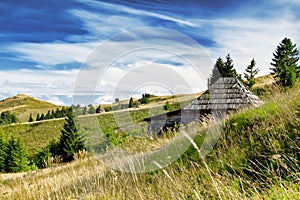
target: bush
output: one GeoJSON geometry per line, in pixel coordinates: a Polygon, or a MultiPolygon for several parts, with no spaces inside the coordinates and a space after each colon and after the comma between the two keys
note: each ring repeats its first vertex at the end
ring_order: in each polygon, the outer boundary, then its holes
{"type": "Polygon", "coordinates": [[[170,105],[169,101],[167,101],[164,106],[165,111],[166,110],[170,110],[171,109],[171,105],[170,105]]]}

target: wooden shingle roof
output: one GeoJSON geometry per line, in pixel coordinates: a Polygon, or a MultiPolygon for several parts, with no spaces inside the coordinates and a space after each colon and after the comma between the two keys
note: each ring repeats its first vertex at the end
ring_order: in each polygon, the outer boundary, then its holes
{"type": "Polygon", "coordinates": [[[254,107],[263,104],[263,102],[247,88],[236,78],[230,77],[221,77],[214,83],[209,87],[209,89],[196,99],[192,101],[189,105],[184,108],[184,110],[234,110],[249,107],[254,107]]]}

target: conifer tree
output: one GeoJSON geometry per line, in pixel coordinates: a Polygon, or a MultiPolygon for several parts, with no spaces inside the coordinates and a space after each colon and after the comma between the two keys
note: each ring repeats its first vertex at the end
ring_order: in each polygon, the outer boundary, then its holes
{"type": "Polygon", "coordinates": [[[51,119],[51,116],[50,111],[49,109],[46,115],[45,114],[45,119],[51,119]]]}
{"type": "Polygon", "coordinates": [[[40,121],[40,114],[38,113],[37,112],[36,121],[40,121]]]}
{"type": "Polygon", "coordinates": [[[60,118],[61,114],[60,115],[60,110],[57,108],[54,114],[55,119],[56,118],[60,118]]]}
{"type": "Polygon", "coordinates": [[[34,121],[32,115],[32,114],[31,112],[29,118],[28,122],[33,122],[34,121]]]}
{"type": "Polygon", "coordinates": [[[274,59],[273,57],[271,64],[274,67],[269,69],[271,69],[271,74],[273,74],[278,84],[284,87],[292,87],[295,83],[298,76],[299,78],[299,69],[300,69],[297,63],[299,59],[298,55],[298,51],[296,47],[296,44],[293,44],[291,40],[288,38],[284,38],[276,49],[274,54],[273,52],[274,59]]]}
{"type": "Polygon", "coordinates": [[[65,119],[65,123],[63,128],[61,131],[61,135],[59,141],[59,152],[62,157],[64,162],[67,162],[73,160],[73,158],[74,154],[78,152],[80,150],[84,150],[85,148],[84,142],[83,133],[80,128],[81,127],[76,126],[74,114],[72,108],[70,108],[65,119]]]}
{"type": "Polygon", "coordinates": [[[236,77],[240,79],[241,79],[241,75],[237,74],[236,69],[235,71],[233,61],[231,58],[229,53],[226,57],[226,61],[224,62],[222,58],[220,56],[217,60],[212,71],[212,74],[209,80],[209,83],[210,85],[217,81],[220,77],[236,77]]]}
{"type": "Polygon", "coordinates": [[[0,134],[0,172],[5,172],[5,167],[6,151],[6,145],[3,139],[3,137],[1,133],[0,134]]]}
{"type": "Polygon", "coordinates": [[[216,62],[213,68],[211,77],[210,78],[210,85],[217,81],[222,75],[221,73],[224,69],[224,63],[221,57],[219,57],[216,62]]]}
{"type": "Polygon", "coordinates": [[[221,69],[219,69],[222,77],[237,77],[238,74],[237,73],[235,69],[234,68],[233,60],[231,58],[229,53],[226,57],[226,62],[224,63],[224,67],[221,71],[221,69]]]}
{"type": "Polygon", "coordinates": [[[129,106],[127,107],[132,108],[133,108],[133,98],[131,97],[129,101],[129,106]]]}
{"type": "Polygon", "coordinates": [[[255,70],[256,61],[255,63],[254,57],[251,61],[250,65],[248,65],[246,69],[245,68],[246,73],[244,73],[244,77],[246,80],[245,84],[250,88],[252,88],[252,87],[255,83],[255,76],[258,74],[259,70],[257,67],[255,70]]]}
{"type": "Polygon", "coordinates": [[[24,171],[28,169],[28,161],[27,157],[26,152],[22,144],[20,139],[16,139],[13,137],[11,137],[6,144],[6,152],[5,167],[5,171],[8,172],[15,172],[24,171]]]}

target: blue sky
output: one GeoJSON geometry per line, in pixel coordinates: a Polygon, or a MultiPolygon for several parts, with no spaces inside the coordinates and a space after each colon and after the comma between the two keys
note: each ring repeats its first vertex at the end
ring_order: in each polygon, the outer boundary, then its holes
{"type": "MultiPolygon", "coordinates": [[[[165,28],[177,31],[190,37],[200,44],[205,50],[213,62],[220,56],[224,58],[228,52],[233,59],[237,72],[242,73],[251,60],[255,57],[261,75],[269,73],[270,62],[275,48],[284,37],[290,37],[294,43],[299,44],[300,20],[300,2],[296,0],[259,1],[255,0],[243,1],[234,0],[220,1],[203,0],[195,1],[123,1],[119,0],[114,1],[79,0],[65,1],[12,0],[0,2],[0,82],[1,88],[0,99],[20,93],[24,93],[59,104],[70,104],[73,90],[80,67],[86,60],[93,50],[102,42],[121,32],[128,31],[138,28],[149,27],[165,28]]],[[[105,80],[101,80],[103,84],[103,94],[95,101],[99,103],[112,101],[112,96],[109,92],[129,69],[122,67],[130,64],[134,66],[150,61],[140,56],[139,62],[123,58],[124,64],[120,60],[105,80]]],[[[157,61],[183,72],[188,72],[180,62],[175,60],[166,60],[157,59],[157,61]]],[[[113,41],[117,44],[124,41],[113,41]]],[[[196,91],[201,88],[194,87],[196,91]]],[[[185,73],[188,80],[189,74],[185,73]]]]}

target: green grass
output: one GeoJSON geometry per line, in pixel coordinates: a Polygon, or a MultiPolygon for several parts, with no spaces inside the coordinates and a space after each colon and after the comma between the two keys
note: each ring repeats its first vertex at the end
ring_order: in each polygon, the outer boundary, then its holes
{"type": "MultiPolygon", "coordinates": [[[[143,119],[152,115],[159,114],[165,111],[162,106],[158,106],[149,110],[149,108],[141,109],[122,110],[121,112],[117,112],[115,113],[111,112],[100,114],[83,116],[79,116],[77,121],[79,126],[84,130],[86,135],[88,144],[93,145],[99,144],[99,142],[104,142],[101,140],[95,144],[95,139],[103,137],[103,133],[105,136],[110,135],[113,140],[116,140],[121,137],[124,137],[124,130],[132,125],[141,126],[145,128],[146,124],[143,119]],[[117,124],[116,119],[119,119],[117,124]]],[[[26,148],[28,154],[31,155],[35,153],[44,147],[52,140],[58,139],[62,128],[64,123],[64,117],[59,119],[42,121],[32,123],[24,124],[17,124],[6,126],[0,126],[0,132],[2,132],[4,136],[4,139],[7,139],[11,134],[18,138],[21,138],[26,148]]],[[[133,132],[130,134],[134,134],[133,132]]]]}
{"type": "Polygon", "coordinates": [[[24,144],[28,154],[31,155],[47,145],[51,140],[56,139],[59,137],[64,121],[64,119],[59,120],[39,122],[27,124],[18,124],[10,126],[0,127],[0,132],[2,132],[4,136],[4,139],[8,139],[10,135],[14,135],[17,138],[21,138],[24,144]]]}
{"type": "MultiPolygon", "coordinates": [[[[268,98],[262,107],[239,111],[225,119],[223,124],[220,138],[210,153],[204,158],[200,158],[195,147],[200,147],[206,134],[206,130],[200,131],[194,139],[197,146],[191,146],[183,156],[171,165],[157,171],[145,173],[129,173],[116,171],[107,167],[102,162],[91,157],[65,165],[36,172],[28,173],[19,178],[3,179],[0,183],[0,199],[300,199],[300,85],[298,82],[296,87],[287,91],[277,91],[268,98]]],[[[111,134],[116,143],[122,141],[119,146],[129,150],[146,152],[159,149],[173,139],[167,135],[152,139],[130,137],[130,133],[121,130],[114,120],[112,113],[97,115],[96,120],[106,134],[111,134]]],[[[129,115],[134,122],[140,123],[141,119],[149,115],[148,109],[136,110],[132,109],[129,115]]],[[[94,122],[91,118],[85,117],[79,118],[91,133],[98,128],[93,126],[94,122]]],[[[129,122],[124,112],[120,116],[126,122],[129,122]]],[[[163,112],[161,107],[155,113],[163,112]]],[[[24,126],[19,128],[25,130],[24,126]]]]}

